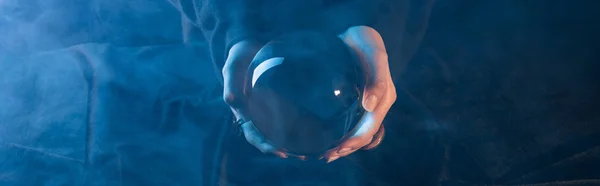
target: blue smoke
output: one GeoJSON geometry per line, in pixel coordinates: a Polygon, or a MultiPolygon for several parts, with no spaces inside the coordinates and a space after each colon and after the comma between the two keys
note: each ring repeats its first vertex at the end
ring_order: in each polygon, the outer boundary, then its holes
{"type": "Polygon", "coordinates": [[[0,53],[27,54],[35,52],[62,48],[83,43],[110,43],[117,46],[121,45],[125,46],[174,43],[181,42],[181,29],[180,14],[167,1],[155,0],[134,0],[128,1],[82,0],[0,0],[0,40],[0,53]]]}

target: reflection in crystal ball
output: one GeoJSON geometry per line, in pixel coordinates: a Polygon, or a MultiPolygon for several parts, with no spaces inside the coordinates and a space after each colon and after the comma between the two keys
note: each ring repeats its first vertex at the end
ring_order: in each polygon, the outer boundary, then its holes
{"type": "Polygon", "coordinates": [[[354,57],[348,48],[336,37],[314,32],[298,32],[285,35],[265,45],[258,53],[250,66],[249,73],[250,84],[248,108],[252,121],[259,131],[272,143],[293,153],[302,154],[318,154],[334,146],[357,122],[363,112],[360,106],[362,74],[354,57]]]}

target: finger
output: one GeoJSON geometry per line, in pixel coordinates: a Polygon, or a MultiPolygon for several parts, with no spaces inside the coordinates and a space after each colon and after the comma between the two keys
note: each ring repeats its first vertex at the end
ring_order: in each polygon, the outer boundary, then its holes
{"type": "Polygon", "coordinates": [[[267,141],[263,141],[252,145],[256,146],[255,147],[263,153],[267,154],[271,154],[277,156],[281,158],[288,158],[288,154],[282,150],[280,149],[279,149],[267,141]]]}
{"type": "Polygon", "coordinates": [[[330,163],[340,158],[341,157],[343,156],[336,156],[338,155],[327,158],[326,163],[330,163]]]}
{"type": "Polygon", "coordinates": [[[366,111],[371,112],[375,111],[374,110],[380,102],[380,99],[383,98],[384,94],[385,94],[388,87],[387,79],[383,80],[376,80],[378,81],[372,83],[365,86],[362,102],[363,107],[366,111]]]}
{"type": "Polygon", "coordinates": [[[370,150],[375,148],[380,145],[384,138],[385,134],[385,129],[384,125],[381,125],[380,129],[378,131],[373,137],[373,138],[370,143],[361,148],[363,149],[361,150],[370,150]]]}
{"type": "Polygon", "coordinates": [[[325,158],[327,163],[333,162],[334,161],[342,157],[348,156],[349,155],[357,151],[359,149],[350,148],[343,150],[341,149],[343,148],[334,148],[334,149],[327,150],[323,156],[323,158],[325,158]]]}
{"type": "Polygon", "coordinates": [[[287,157],[296,158],[304,161],[305,159],[306,161],[307,157],[303,155],[293,154],[294,153],[289,153],[285,150],[282,150],[286,152],[287,157]]]}
{"type": "Polygon", "coordinates": [[[388,56],[382,39],[379,33],[375,30],[369,27],[361,26],[356,27],[352,27],[345,32],[342,37],[343,41],[352,49],[353,49],[357,56],[366,76],[366,80],[365,91],[363,95],[363,107],[368,111],[372,112],[382,98],[387,86],[386,81],[391,81],[391,78],[388,61],[388,56]]]}
{"type": "Polygon", "coordinates": [[[388,93],[385,94],[381,103],[376,108],[373,112],[366,112],[359,122],[357,126],[351,131],[350,135],[344,138],[342,143],[338,145],[338,147],[330,150],[325,153],[324,157],[330,159],[335,159],[349,154],[369,144],[373,140],[375,135],[378,131],[385,116],[391,107],[394,102],[396,98],[395,89],[394,91],[388,90],[388,93]]]}
{"type": "Polygon", "coordinates": [[[222,70],[224,85],[223,94],[223,98],[225,102],[237,111],[236,117],[239,119],[247,119],[245,118],[239,118],[239,116],[243,115],[243,110],[240,110],[243,106],[245,102],[245,96],[246,78],[248,67],[259,48],[259,45],[253,41],[242,41],[232,46],[222,70]]]}
{"type": "Polygon", "coordinates": [[[272,154],[277,156],[281,158],[286,158],[288,157],[287,153],[283,150],[278,148],[267,140],[265,139],[263,135],[259,132],[251,121],[250,121],[241,125],[242,131],[244,135],[244,136],[248,142],[260,151],[267,154],[272,154]]]}
{"type": "Polygon", "coordinates": [[[386,92],[391,81],[387,53],[379,51],[372,49],[363,49],[359,51],[365,57],[361,58],[365,61],[367,72],[367,80],[364,91],[363,96],[363,106],[368,112],[373,112],[386,92]]]}
{"type": "MultiPolygon", "coordinates": [[[[366,112],[357,125],[352,133],[353,135],[350,140],[346,143],[340,145],[348,145],[352,146],[352,137],[355,140],[364,140],[364,137],[373,137],[380,127],[383,121],[389,110],[395,101],[396,97],[395,88],[389,88],[380,103],[373,112],[366,112]]],[[[388,85],[391,87],[392,85],[388,85]]]]}
{"type": "Polygon", "coordinates": [[[358,150],[361,147],[367,144],[370,139],[366,139],[368,140],[361,140],[365,142],[364,143],[363,145],[355,145],[358,147],[343,146],[339,146],[335,148],[329,150],[324,153],[323,157],[326,161],[328,163],[336,160],[340,158],[351,154],[358,150]]]}
{"type": "Polygon", "coordinates": [[[294,158],[302,160],[306,160],[307,157],[302,155],[292,154],[294,153],[288,153],[287,150],[280,148],[277,147],[267,140],[262,136],[255,135],[256,138],[262,138],[252,142],[248,141],[260,151],[266,154],[272,154],[281,158],[294,158]]]}

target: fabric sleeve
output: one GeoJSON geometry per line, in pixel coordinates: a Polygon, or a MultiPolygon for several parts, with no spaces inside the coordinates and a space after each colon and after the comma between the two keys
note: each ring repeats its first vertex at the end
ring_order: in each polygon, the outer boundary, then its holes
{"type": "Polygon", "coordinates": [[[260,13],[261,1],[262,0],[209,0],[217,3],[217,12],[221,13],[216,17],[220,21],[218,27],[222,27],[224,33],[226,34],[224,40],[227,51],[235,44],[242,40],[249,39],[258,39],[262,25],[263,25],[260,13]]]}
{"type": "Polygon", "coordinates": [[[201,33],[193,33],[203,35],[209,45],[211,53],[212,61],[215,67],[215,71],[221,80],[221,70],[226,60],[229,49],[233,45],[238,42],[247,39],[257,39],[260,31],[261,24],[259,8],[263,5],[261,0],[169,0],[172,4],[182,12],[182,16],[192,24],[200,29],[201,33]]]}
{"type": "Polygon", "coordinates": [[[429,18],[434,5],[435,0],[355,0],[355,2],[342,11],[333,16],[337,20],[342,21],[339,25],[338,29],[346,29],[352,26],[358,26],[362,25],[371,27],[378,31],[382,37],[388,54],[390,69],[393,77],[399,76],[420,47],[422,40],[428,29],[429,18]]]}
{"type": "Polygon", "coordinates": [[[377,7],[381,6],[384,0],[351,0],[345,1],[339,0],[341,1],[332,1],[324,4],[324,13],[322,17],[325,20],[323,21],[324,27],[328,27],[328,30],[334,33],[339,34],[343,32],[349,28],[353,26],[365,26],[374,27],[378,21],[384,15],[377,11],[377,7]]]}

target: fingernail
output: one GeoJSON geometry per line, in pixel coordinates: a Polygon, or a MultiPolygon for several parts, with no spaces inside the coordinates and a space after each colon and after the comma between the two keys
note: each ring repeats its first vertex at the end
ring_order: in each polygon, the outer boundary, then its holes
{"type": "Polygon", "coordinates": [[[300,156],[297,158],[303,161],[306,161],[308,159],[304,156],[300,156]]]}
{"type": "Polygon", "coordinates": [[[354,149],[350,148],[343,148],[337,151],[338,154],[343,154],[348,152],[354,149]]]}
{"type": "Polygon", "coordinates": [[[340,156],[335,156],[328,158],[327,163],[329,163],[338,159],[340,156]]]}
{"type": "Polygon", "coordinates": [[[364,106],[366,111],[372,112],[375,108],[377,104],[377,100],[378,100],[377,96],[373,95],[369,95],[371,96],[368,96],[364,106]]]}

